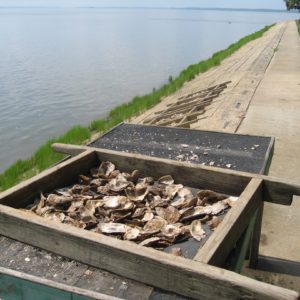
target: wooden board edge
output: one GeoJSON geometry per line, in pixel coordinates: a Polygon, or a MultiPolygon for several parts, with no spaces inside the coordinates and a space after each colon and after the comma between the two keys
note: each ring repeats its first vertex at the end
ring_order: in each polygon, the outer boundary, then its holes
{"type": "Polygon", "coordinates": [[[271,164],[274,152],[275,143],[275,139],[276,138],[272,137],[271,138],[268,148],[266,152],[263,166],[259,174],[268,175],[270,166],[271,164]]]}
{"type": "Polygon", "coordinates": [[[89,149],[85,149],[84,151],[81,151],[81,155],[77,157],[74,157],[70,159],[43,171],[35,176],[20,183],[5,191],[0,193],[0,199],[5,197],[6,194],[11,194],[13,191],[18,190],[32,183],[33,182],[45,177],[63,167],[67,165],[69,165],[85,156],[91,155],[92,152],[93,154],[93,150],[89,149]]]}
{"type": "Polygon", "coordinates": [[[74,294],[87,297],[90,299],[111,300],[120,300],[122,299],[118,298],[93,291],[88,290],[64,284],[47,279],[40,277],[35,276],[25,273],[5,268],[1,267],[0,268],[0,276],[5,275],[23,280],[28,281],[32,283],[56,289],[74,294]]]}
{"type": "Polygon", "coordinates": [[[282,179],[273,177],[269,177],[264,175],[250,173],[227,169],[220,168],[208,166],[204,166],[185,162],[181,162],[168,159],[164,159],[138,154],[133,154],[122,152],[99,148],[84,146],[78,146],[74,145],[62,144],[54,143],[53,147],[65,152],[62,153],[70,154],[74,151],[82,152],[89,150],[94,151],[99,154],[110,154],[114,156],[118,155],[124,158],[136,158],[142,160],[159,162],[171,164],[175,166],[183,166],[188,167],[192,169],[203,170],[207,172],[215,172],[215,174],[219,174],[226,177],[228,176],[234,178],[238,178],[244,182],[248,181],[249,183],[252,178],[263,179],[265,183],[264,194],[264,201],[274,203],[285,205],[291,205],[292,201],[294,195],[300,196],[300,185],[295,182],[289,181],[282,179]]]}
{"type": "Polygon", "coordinates": [[[222,266],[226,260],[232,248],[230,247],[236,243],[248,225],[255,212],[263,201],[262,196],[262,186],[263,182],[261,179],[253,178],[239,198],[237,202],[230,210],[225,217],[222,222],[204,245],[198,252],[194,258],[195,260],[218,266],[222,266]]]}
{"type": "Polygon", "coordinates": [[[198,262],[180,257],[174,257],[169,254],[137,245],[131,242],[122,241],[85,230],[47,220],[24,211],[0,205],[0,234],[58,254],[113,273],[178,294],[197,299],[240,299],[244,297],[255,299],[297,299],[300,295],[293,291],[273,286],[250,279],[237,274],[198,262]]]}
{"type": "MultiPolygon", "coordinates": [[[[74,177],[73,170],[82,169],[87,166],[87,164],[97,160],[97,158],[93,150],[88,149],[79,155],[59,164],[48,169],[29,179],[24,181],[9,189],[0,193],[0,204],[4,204],[10,206],[14,206],[19,208],[23,205],[27,205],[27,198],[31,198],[31,201],[33,201],[33,197],[40,192],[43,191],[49,187],[49,189],[53,189],[54,182],[59,180],[63,177],[63,173],[67,171],[70,173],[66,180],[70,180],[74,177]],[[81,162],[83,166],[79,166],[81,162]],[[83,160],[85,163],[84,165],[83,160]]],[[[77,179],[78,174],[76,174],[77,179]]]]}

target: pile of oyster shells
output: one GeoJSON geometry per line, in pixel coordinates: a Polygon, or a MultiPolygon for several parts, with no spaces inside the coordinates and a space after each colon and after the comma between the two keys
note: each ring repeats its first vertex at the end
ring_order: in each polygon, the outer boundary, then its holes
{"type": "Polygon", "coordinates": [[[141,177],[139,170],[134,170],[131,174],[122,172],[116,169],[113,163],[105,161],[96,169],[92,169],[90,176],[80,175],[79,183],[68,188],[57,190],[46,197],[42,194],[39,200],[29,209],[34,213],[45,218],[107,235],[113,236],[123,240],[135,241],[141,245],[162,248],[181,242],[192,237],[198,241],[207,236],[202,224],[207,223],[213,231],[222,220],[217,216],[222,214],[232,206],[237,199],[236,197],[230,197],[208,190],[202,190],[194,194],[192,190],[180,184],[175,184],[173,178],[169,175],[163,176],[156,181],[151,177],[141,177]]]}

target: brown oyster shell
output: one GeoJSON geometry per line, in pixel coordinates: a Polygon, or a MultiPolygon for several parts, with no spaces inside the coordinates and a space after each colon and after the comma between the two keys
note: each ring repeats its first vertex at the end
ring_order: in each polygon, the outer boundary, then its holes
{"type": "Polygon", "coordinates": [[[139,184],[134,187],[130,187],[126,188],[125,193],[129,200],[134,201],[143,201],[148,193],[148,189],[147,185],[141,184],[139,184]]]}
{"type": "Polygon", "coordinates": [[[143,228],[144,231],[148,234],[152,234],[160,232],[163,227],[164,227],[165,223],[165,221],[163,219],[159,218],[155,218],[147,222],[143,228]]]}
{"type": "Polygon", "coordinates": [[[105,161],[101,163],[98,169],[98,174],[101,178],[103,176],[105,177],[109,176],[115,169],[115,165],[112,163],[108,161],[105,161]]]}
{"type": "Polygon", "coordinates": [[[172,224],[176,223],[179,219],[181,215],[180,216],[179,210],[172,206],[169,206],[165,208],[161,207],[157,207],[155,208],[157,215],[161,217],[162,218],[168,222],[166,223],[172,224]]]}
{"type": "Polygon", "coordinates": [[[104,196],[103,199],[104,203],[104,207],[107,208],[111,209],[115,209],[119,207],[124,205],[127,201],[127,198],[124,196],[104,196]]]}
{"type": "Polygon", "coordinates": [[[202,225],[200,220],[194,220],[190,225],[190,232],[193,238],[197,240],[198,241],[202,241],[200,240],[206,236],[205,232],[202,228],[202,225]]]}
{"type": "Polygon", "coordinates": [[[215,230],[222,221],[221,219],[216,216],[211,217],[213,218],[208,222],[209,227],[210,225],[211,230],[215,230]]]}
{"type": "Polygon", "coordinates": [[[60,196],[55,194],[52,194],[48,195],[46,202],[47,205],[55,207],[62,207],[60,206],[68,207],[71,203],[73,199],[73,197],[69,196],[60,196]]]}
{"type": "Polygon", "coordinates": [[[166,175],[164,176],[163,176],[158,179],[158,183],[160,184],[169,185],[174,184],[174,180],[171,175],[166,175]]]}
{"type": "Polygon", "coordinates": [[[124,239],[127,240],[135,240],[139,237],[141,230],[137,228],[128,228],[125,233],[124,235],[124,239]]]}
{"type": "Polygon", "coordinates": [[[122,234],[126,232],[127,228],[127,226],[123,224],[119,223],[101,223],[97,225],[102,233],[113,234],[122,234]]]}

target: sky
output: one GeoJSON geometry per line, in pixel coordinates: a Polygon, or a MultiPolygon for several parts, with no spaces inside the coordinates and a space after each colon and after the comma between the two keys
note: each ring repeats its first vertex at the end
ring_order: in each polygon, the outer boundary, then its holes
{"type": "Polygon", "coordinates": [[[21,6],[26,7],[39,6],[54,6],[67,7],[86,6],[123,7],[162,7],[189,7],[232,8],[271,9],[285,9],[284,0],[212,0],[142,0],[0,0],[0,6],[21,6]]]}

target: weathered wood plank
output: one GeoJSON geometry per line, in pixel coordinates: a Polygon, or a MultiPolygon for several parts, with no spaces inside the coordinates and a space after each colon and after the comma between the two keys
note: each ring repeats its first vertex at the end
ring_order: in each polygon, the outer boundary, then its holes
{"type": "Polygon", "coordinates": [[[204,184],[209,184],[206,188],[216,189],[217,191],[221,191],[234,194],[238,194],[242,192],[245,187],[253,177],[264,181],[263,196],[264,201],[285,205],[291,205],[294,194],[300,196],[300,185],[294,182],[262,175],[254,174],[232,170],[228,170],[214,167],[202,166],[189,163],[151,157],[138,154],[132,154],[85,146],[81,146],[61,144],[53,144],[53,149],[63,153],[70,154],[72,153],[77,154],[89,150],[95,151],[100,159],[111,160],[122,165],[126,165],[125,160],[129,163],[133,163],[133,168],[139,167],[148,172],[156,172],[158,175],[167,172],[172,172],[173,175],[181,178],[185,177],[187,182],[195,183],[199,187],[204,184]],[[152,168],[156,168],[154,171],[152,168]]]}
{"type": "Polygon", "coordinates": [[[259,176],[259,177],[264,180],[263,196],[264,200],[264,201],[278,204],[287,205],[291,205],[293,198],[294,194],[296,196],[300,196],[300,185],[288,180],[280,179],[272,177],[264,176],[259,176]]]}
{"type": "Polygon", "coordinates": [[[5,298],[25,300],[37,299],[74,299],[87,300],[91,299],[108,300],[120,300],[120,298],[113,297],[96,292],[86,290],[76,287],[70,286],[39,277],[34,276],[24,273],[0,267],[0,296],[5,298]]]}
{"type": "Polygon", "coordinates": [[[130,300],[148,300],[153,288],[144,284],[104,271],[98,268],[94,268],[85,264],[58,255],[0,235],[0,267],[11,269],[17,271],[71,286],[75,286],[83,289],[101,293],[107,295],[130,300]]]}
{"type": "Polygon", "coordinates": [[[53,144],[53,149],[65,153],[80,153],[89,149],[94,151],[100,161],[104,160],[108,160],[116,164],[119,169],[126,171],[131,171],[134,169],[139,169],[143,175],[148,176],[160,177],[161,175],[171,174],[177,182],[197,188],[201,188],[212,189],[221,192],[235,195],[239,195],[244,189],[251,179],[251,175],[240,176],[229,170],[207,167],[189,163],[179,162],[172,160],[163,159],[137,154],[133,154],[104,149],[81,146],[58,144],[53,144]]]}
{"type": "Polygon", "coordinates": [[[42,172],[34,177],[19,184],[1,193],[0,194],[0,204],[8,205],[14,207],[20,208],[32,203],[33,199],[41,192],[49,192],[54,189],[59,187],[63,187],[72,183],[78,180],[78,175],[89,172],[90,168],[97,164],[97,158],[92,150],[88,150],[83,153],[60,164],[42,172]]]}
{"type": "Polygon", "coordinates": [[[142,247],[133,243],[119,240],[62,224],[58,224],[34,215],[26,211],[20,211],[0,204],[0,234],[14,238],[33,245],[114,273],[129,278],[160,288],[197,299],[239,299],[243,298],[262,299],[296,299],[300,296],[296,292],[265,284],[228,271],[219,269],[199,262],[177,257],[152,249],[142,247]]]}
{"type": "Polygon", "coordinates": [[[222,222],[217,228],[213,234],[198,252],[194,259],[209,264],[219,266],[223,265],[232,249],[232,245],[236,243],[248,225],[255,212],[262,202],[262,180],[254,177],[248,185],[233,208],[229,211],[222,222]]]}
{"type": "Polygon", "coordinates": [[[255,269],[257,266],[259,252],[259,248],[261,233],[262,221],[263,215],[264,203],[262,202],[259,206],[257,210],[256,216],[256,220],[254,225],[254,229],[252,234],[250,247],[249,252],[249,267],[255,269]]]}

